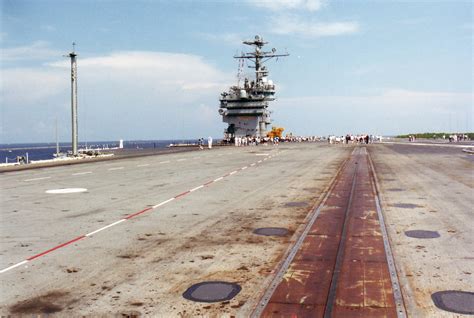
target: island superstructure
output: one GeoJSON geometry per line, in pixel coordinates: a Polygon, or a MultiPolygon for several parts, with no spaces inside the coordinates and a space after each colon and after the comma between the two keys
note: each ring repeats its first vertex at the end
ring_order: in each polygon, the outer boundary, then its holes
{"type": "Polygon", "coordinates": [[[265,42],[261,36],[256,35],[253,41],[243,41],[244,44],[254,47],[254,51],[233,56],[243,62],[246,60],[253,64],[248,66],[255,69],[255,79],[245,78],[242,86],[239,79],[238,84],[230,87],[228,91],[221,93],[219,114],[222,115],[223,121],[229,125],[225,130],[224,135],[225,139],[230,140],[236,137],[265,137],[268,125],[271,124],[270,113],[268,108],[269,102],[275,100],[275,86],[272,80],[268,80],[268,70],[263,64],[272,58],[288,56],[290,54],[276,54],[276,48],[269,51],[264,51],[263,47],[269,42],[265,42]]]}

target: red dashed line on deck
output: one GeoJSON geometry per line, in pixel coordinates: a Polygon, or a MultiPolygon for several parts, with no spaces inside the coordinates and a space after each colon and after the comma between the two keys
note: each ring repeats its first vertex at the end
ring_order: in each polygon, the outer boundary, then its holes
{"type": "Polygon", "coordinates": [[[153,209],[151,208],[153,207],[148,207],[150,208],[147,208],[138,212],[131,214],[124,218],[125,219],[130,219],[141,214],[146,212],[153,209]]]}
{"type": "Polygon", "coordinates": [[[10,270],[20,266],[42,256],[44,256],[54,251],[67,246],[78,241],[83,239],[87,237],[91,237],[95,234],[116,225],[142,214],[155,209],[172,201],[193,192],[217,182],[240,171],[242,171],[257,164],[262,162],[261,160],[256,163],[253,163],[248,166],[246,166],[210,181],[207,182],[190,190],[186,191],[160,203],[129,215],[121,219],[101,228],[84,235],[75,238],[67,242],[63,243],[45,251],[30,257],[22,261],[1,270],[0,269],[0,274],[4,273],[10,270]]]}
{"type": "Polygon", "coordinates": [[[186,195],[190,193],[190,190],[184,192],[180,194],[179,194],[173,198],[177,199],[186,195]]]}
{"type": "Polygon", "coordinates": [[[48,254],[53,251],[66,246],[82,239],[86,237],[85,234],[67,242],[61,244],[48,250],[41,253],[35,255],[25,260],[30,261],[42,256],[48,254]]]}

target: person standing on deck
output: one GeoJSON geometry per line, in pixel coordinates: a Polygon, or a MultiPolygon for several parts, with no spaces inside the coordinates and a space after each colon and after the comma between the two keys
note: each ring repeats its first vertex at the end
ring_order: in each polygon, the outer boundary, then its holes
{"type": "Polygon", "coordinates": [[[211,136],[209,136],[208,139],[208,148],[211,149],[212,148],[212,144],[213,140],[211,136]]]}

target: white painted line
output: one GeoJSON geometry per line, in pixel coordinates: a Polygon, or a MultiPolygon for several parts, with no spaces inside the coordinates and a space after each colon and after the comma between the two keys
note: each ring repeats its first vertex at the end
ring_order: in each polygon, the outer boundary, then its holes
{"type": "Polygon", "coordinates": [[[190,192],[193,192],[204,187],[204,185],[201,185],[197,187],[190,190],[190,192]]]}
{"type": "Polygon", "coordinates": [[[27,182],[41,180],[49,179],[52,177],[41,177],[39,178],[27,179],[23,181],[27,182]]]}
{"type": "Polygon", "coordinates": [[[120,220],[103,227],[99,229],[89,233],[84,236],[88,237],[91,236],[99,232],[116,225],[121,223],[125,221],[126,221],[126,219],[122,219],[120,220]]]}
{"type": "Polygon", "coordinates": [[[262,160],[260,160],[256,163],[262,163],[262,160]]]}
{"type": "Polygon", "coordinates": [[[223,179],[223,177],[219,177],[219,178],[212,180],[215,182],[217,182],[223,179]]]}
{"type": "Polygon", "coordinates": [[[237,171],[233,171],[228,175],[232,175],[236,173],[237,173],[237,171]]]}
{"type": "Polygon", "coordinates": [[[85,192],[88,190],[85,188],[63,188],[59,189],[54,189],[45,191],[45,193],[52,194],[63,194],[78,193],[85,192]]]}
{"type": "Polygon", "coordinates": [[[84,172],[74,173],[71,175],[76,176],[89,174],[92,174],[92,172],[88,171],[89,172],[84,172]]]}
{"type": "Polygon", "coordinates": [[[171,161],[161,161],[163,162],[159,162],[159,164],[171,163],[169,162],[171,161]]]}
{"type": "Polygon", "coordinates": [[[140,164],[142,165],[137,165],[137,167],[143,167],[151,165],[149,164],[140,164]]]}
{"type": "Polygon", "coordinates": [[[263,161],[265,161],[269,158],[264,158],[263,161]]]}
{"type": "Polygon", "coordinates": [[[179,159],[176,161],[181,162],[182,161],[186,161],[188,159],[179,159]]]}
{"type": "Polygon", "coordinates": [[[270,154],[266,153],[257,153],[256,156],[267,156],[270,154]]]}
{"type": "Polygon", "coordinates": [[[0,273],[2,273],[6,272],[12,269],[22,265],[28,262],[28,260],[24,260],[24,261],[18,263],[2,270],[1,269],[0,273]]]}
{"type": "Polygon", "coordinates": [[[193,157],[193,159],[200,159],[202,157],[196,156],[198,157],[193,157]]]}
{"type": "Polygon", "coordinates": [[[153,206],[152,209],[156,209],[156,208],[166,204],[174,200],[176,198],[172,197],[174,198],[171,198],[158,204],[153,206]]]}
{"type": "Polygon", "coordinates": [[[107,169],[110,171],[121,170],[125,168],[123,167],[116,167],[115,168],[111,168],[107,169]]]}
{"type": "Polygon", "coordinates": [[[253,163],[249,166],[255,166],[256,164],[257,163],[253,163]]]}
{"type": "Polygon", "coordinates": [[[242,167],[241,170],[244,170],[248,168],[248,166],[244,166],[246,167],[242,167]]]}

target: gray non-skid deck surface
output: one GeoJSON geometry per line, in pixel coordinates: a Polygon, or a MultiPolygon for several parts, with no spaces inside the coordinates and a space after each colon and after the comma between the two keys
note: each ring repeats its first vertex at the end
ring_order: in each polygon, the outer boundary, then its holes
{"type": "MultiPolygon", "coordinates": [[[[0,264],[2,269],[81,235],[88,233],[243,167],[247,168],[155,209],[1,274],[0,314],[49,311],[61,316],[136,313],[152,315],[248,315],[269,278],[272,271],[302,225],[307,213],[320,197],[344,159],[350,154],[352,147],[321,144],[283,144],[278,147],[225,148],[202,151],[15,172],[0,175],[1,191],[0,264]],[[230,303],[205,304],[188,301],[181,296],[191,285],[204,281],[225,281],[238,283],[243,289],[230,303]],[[255,235],[252,231],[264,227],[289,228],[290,234],[283,237],[255,235]],[[88,192],[58,195],[46,194],[45,191],[59,188],[86,188],[88,192]],[[276,156],[255,166],[249,164],[279,152],[276,156]]],[[[409,296],[408,313],[414,315],[452,315],[436,308],[430,298],[431,293],[441,290],[467,290],[473,285],[472,216],[473,197],[472,162],[459,150],[415,151],[394,145],[369,146],[380,179],[384,208],[404,291],[409,296]],[[441,236],[430,240],[410,238],[403,233],[410,230],[427,230],[439,232],[441,236]],[[396,207],[397,204],[414,204],[413,208],[396,207]]]]}

